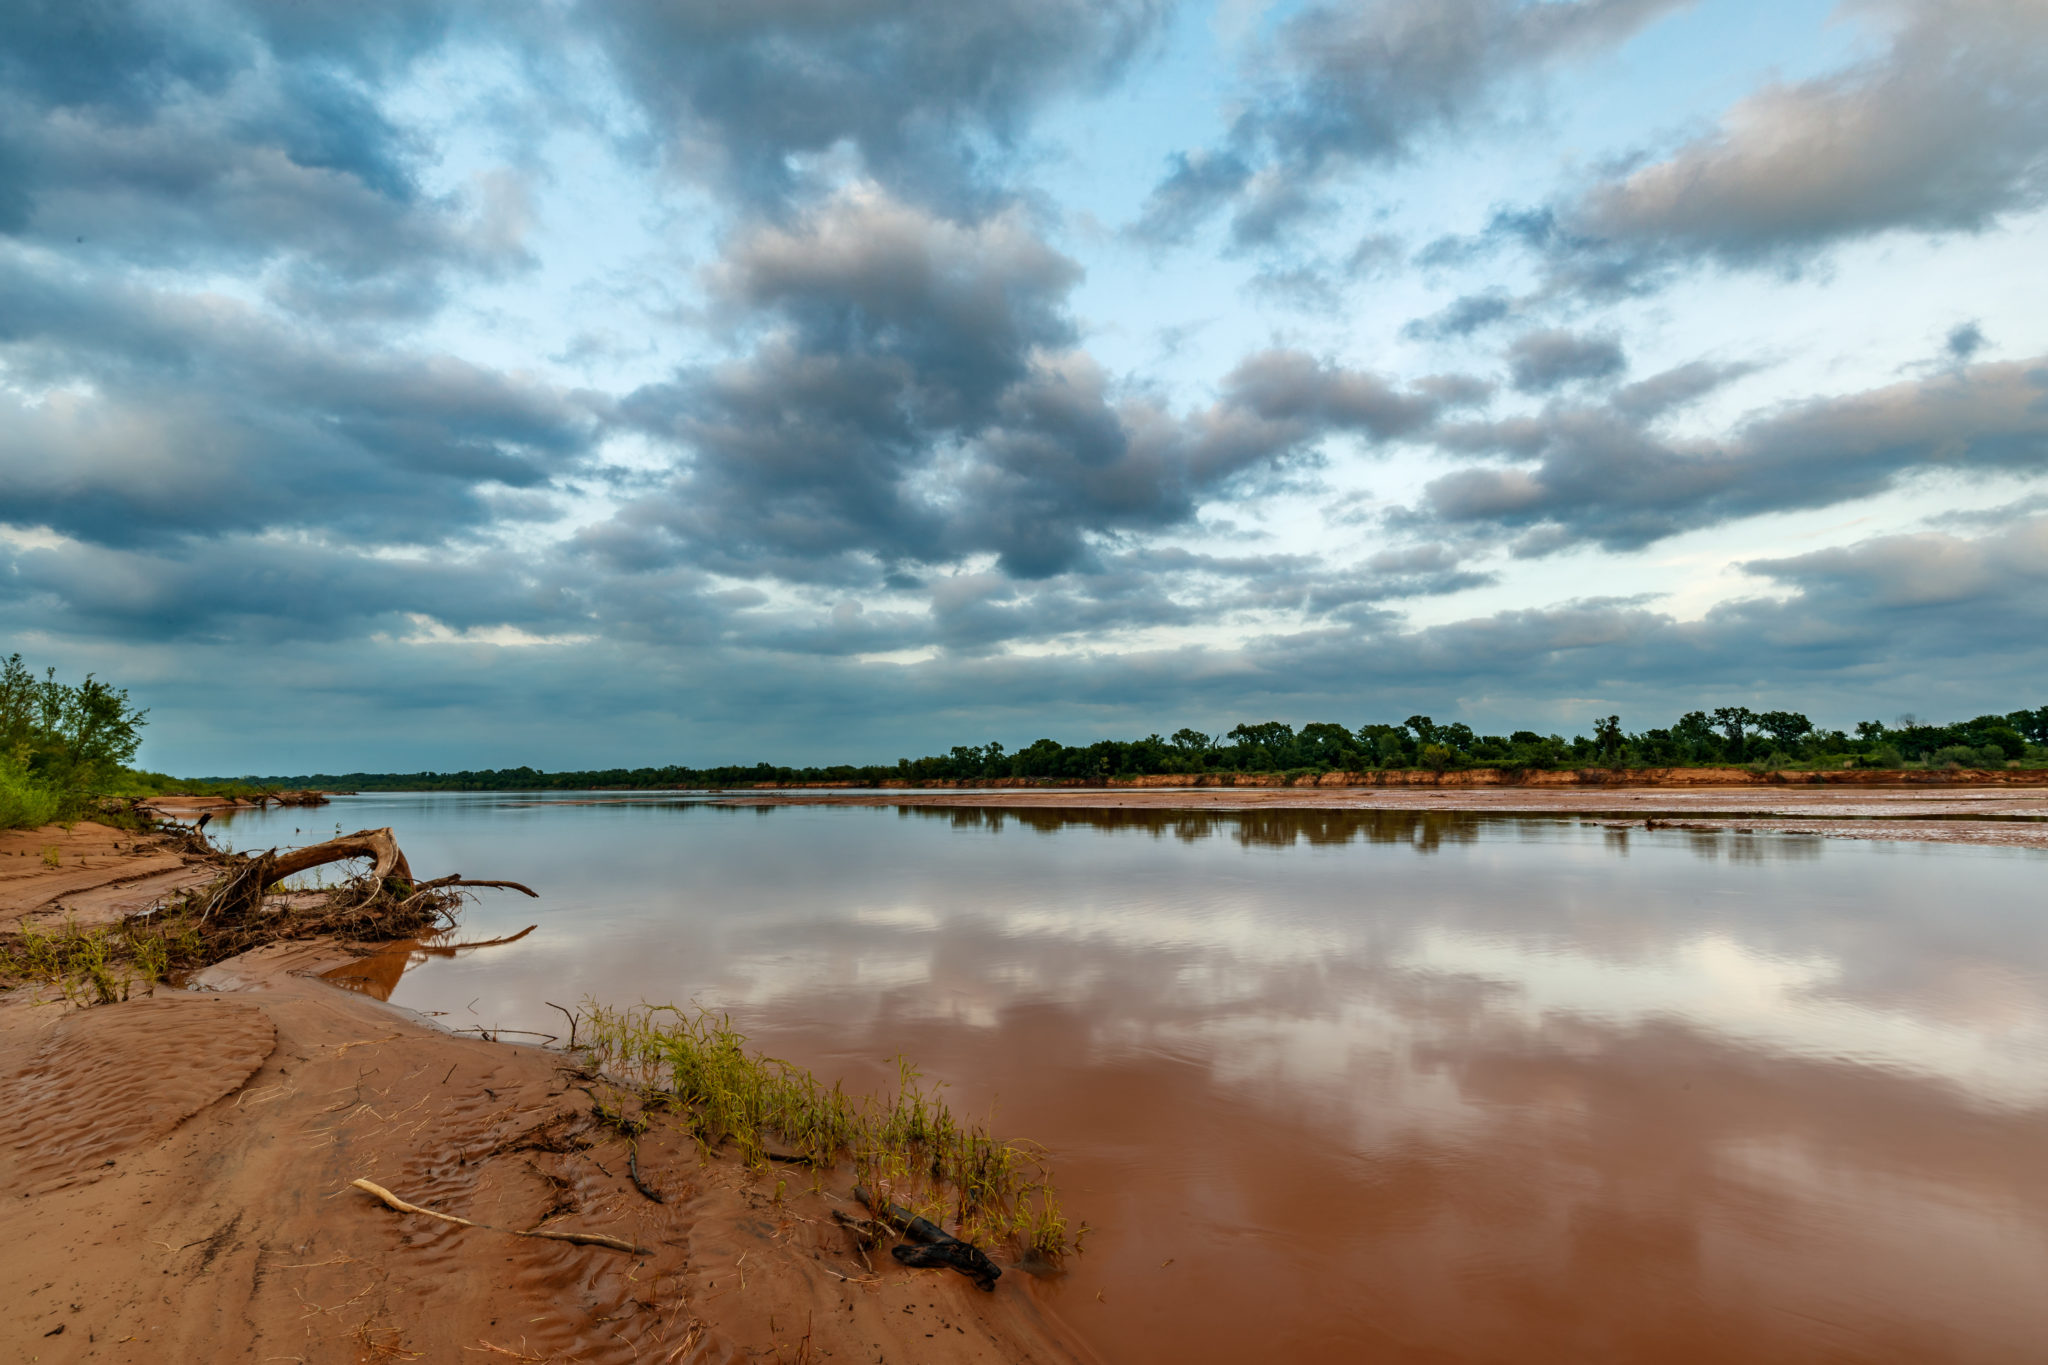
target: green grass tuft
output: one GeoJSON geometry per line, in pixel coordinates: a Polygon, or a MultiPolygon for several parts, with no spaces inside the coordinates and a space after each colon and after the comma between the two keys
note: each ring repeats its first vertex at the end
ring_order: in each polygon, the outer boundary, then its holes
{"type": "Polygon", "coordinates": [[[769,1161],[768,1138],[776,1138],[779,1156],[806,1161],[817,1172],[848,1162],[857,1183],[936,1222],[950,1222],[963,1241],[1010,1244],[1055,1262],[1069,1249],[1068,1227],[1037,1149],[994,1138],[983,1126],[963,1125],[908,1061],[898,1057],[898,1083],[892,1098],[849,1097],[838,1083],[828,1088],[804,1067],[749,1051],[727,1016],[662,1007],[616,1009],[590,1004],[578,1017],[579,1050],[594,1071],[637,1093],[646,1109],[674,1111],[707,1150],[730,1145],[750,1165],[769,1161]]]}

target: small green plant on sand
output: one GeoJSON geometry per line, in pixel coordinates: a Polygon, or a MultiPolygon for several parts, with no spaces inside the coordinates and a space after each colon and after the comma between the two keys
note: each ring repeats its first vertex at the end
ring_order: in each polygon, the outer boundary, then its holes
{"type": "Polygon", "coordinates": [[[45,866],[53,869],[61,866],[61,852],[57,845],[47,845],[42,849],[41,856],[42,861],[45,866]]]}
{"type": "Polygon", "coordinates": [[[1052,1262],[1069,1250],[1068,1228],[1036,1148],[993,1138],[983,1126],[962,1124],[912,1064],[898,1057],[898,1083],[893,1096],[852,1098],[837,1084],[828,1088],[802,1066],[749,1051],[727,1017],[666,1007],[610,1008],[588,1004],[577,1020],[580,1051],[593,1071],[638,1094],[644,1109],[673,1111],[706,1150],[729,1145],[751,1166],[770,1160],[769,1138],[777,1142],[776,1159],[808,1163],[816,1171],[847,1164],[855,1181],[879,1199],[897,1203],[939,1223],[951,1222],[965,1241],[1007,1243],[1052,1262]]]}
{"type": "Polygon", "coordinates": [[[9,976],[56,985],[70,998],[86,1002],[109,1003],[129,998],[135,979],[123,962],[122,944],[116,931],[107,929],[84,930],[68,919],[61,930],[49,934],[25,925],[11,943],[0,948],[0,971],[9,976]]]}
{"type": "Polygon", "coordinates": [[[206,940],[198,927],[182,916],[135,918],[121,924],[84,929],[68,918],[60,929],[46,931],[25,923],[12,937],[0,938],[0,984],[9,979],[57,986],[67,998],[82,1003],[112,1003],[130,998],[136,986],[152,986],[179,971],[202,965],[208,957],[206,940]]]}

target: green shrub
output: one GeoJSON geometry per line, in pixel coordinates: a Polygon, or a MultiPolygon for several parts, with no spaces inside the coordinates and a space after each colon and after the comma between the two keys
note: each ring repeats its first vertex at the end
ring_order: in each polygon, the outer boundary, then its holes
{"type": "Polygon", "coordinates": [[[0,661],[0,828],[31,827],[80,815],[90,798],[108,791],[137,750],[146,713],[131,708],[126,691],[104,684],[89,674],[78,684],[60,683],[51,669],[39,681],[17,654],[0,661]]]}
{"type": "Polygon", "coordinates": [[[35,828],[54,822],[66,813],[67,803],[60,794],[34,780],[20,763],[0,754],[0,829],[35,828]]]}

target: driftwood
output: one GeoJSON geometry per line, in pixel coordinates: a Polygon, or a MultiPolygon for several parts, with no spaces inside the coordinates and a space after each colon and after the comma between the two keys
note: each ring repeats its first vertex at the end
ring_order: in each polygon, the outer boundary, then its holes
{"type": "Polygon", "coordinates": [[[638,1162],[638,1140],[628,1139],[628,1172],[632,1183],[642,1195],[653,1202],[660,1204],[666,1204],[665,1196],[658,1190],[650,1186],[643,1178],[640,1172],[638,1162]]]}
{"type": "Polygon", "coordinates": [[[390,883],[401,883],[408,892],[414,882],[411,870],[389,827],[361,831],[280,854],[272,849],[243,861],[208,898],[200,917],[203,922],[217,914],[229,918],[256,913],[270,887],[294,875],[324,865],[359,858],[373,859],[371,882],[380,888],[390,883]]]}
{"type": "Polygon", "coordinates": [[[381,881],[397,878],[409,883],[414,881],[412,872],[389,827],[379,829],[364,830],[282,854],[270,853],[258,856],[268,860],[269,880],[274,883],[319,866],[356,858],[374,859],[372,875],[381,881]]]}
{"type": "Polygon", "coordinates": [[[925,1268],[949,1267],[965,1275],[984,1291],[992,1291],[1002,1272],[985,1253],[973,1245],[947,1233],[929,1220],[901,1206],[875,1196],[862,1187],[856,1187],[852,1193],[884,1222],[900,1227],[907,1241],[891,1249],[892,1258],[907,1266],[925,1268]]]}
{"type": "MultiPolygon", "coordinates": [[[[533,898],[538,898],[538,893],[522,883],[508,880],[492,880],[468,879],[459,874],[455,874],[415,884],[415,891],[427,891],[448,887],[479,887],[517,890],[533,898]]],[[[385,834],[389,831],[378,831],[385,834]]]]}
{"type": "Polygon", "coordinates": [[[652,1255],[651,1250],[621,1239],[599,1234],[543,1229],[522,1230],[501,1228],[433,1210],[404,1200],[385,1188],[366,1179],[358,1179],[351,1182],[352,1186],[369,1194],[395,1211],[425,1216],[460,1226],[505,1232],[511,1235],[600,1247],[637,1255],[652,1255]]]}
{"type": "Polygon", "coordinates": [[[242,860],[207,897],[199,918],[204,921],[217,915],[224,919],[254,918],[271,888],[293,876],[321,866],[365,858],[373,862],[368,876],[351,885],[363,885],[368,893],[363,903],[389,898],[400,921],[417,917],[449,902],[467,888],[507,888],[537,899],[539,893],[519,882],[495,879],[470,879],[457,874],[416,882],[408,861],[389,828],[368,829],[281,853],[271,849],[242,860]]]}

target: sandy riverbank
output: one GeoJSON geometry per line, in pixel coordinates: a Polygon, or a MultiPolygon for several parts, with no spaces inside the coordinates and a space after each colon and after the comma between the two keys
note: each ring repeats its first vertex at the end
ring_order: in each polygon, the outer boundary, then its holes
{"type": "Polygon", "coordinates": [[[1736,787],[1568,787],[1482,786],[1444,789],[1420,788],[1321,787],[914,790],[876,794],[778,792],[725,796],[722,803],[737,805],[841,805],[1138,811],[1198,811],[1225,812],[1290,810],[1420,812],[1552,816],[1588,819],[1619,829],[1657,827],[1708,833],[1735,831],[2048,848],[2048,788],[1992,786],[1744,786],[1736,787]]]}
{"type": "MultiPolygon", "coordinates": [[[[277,943],[206,970],[189,989],[84,1009],[22,988],[0,998],[0,1103],[10,1120],[0,1150],[0,1282],[11,1286],[0,1351],[9,1360],[421,1360],[740,1361],[1071,1362],[1088,1358],[1040,1302],[1030,1276],[1012,1271],[987,1295],[953,1272],[908,1270],[871,1253],[868,1265],[830,1211],[850,1207],[843,1177],[811,1194],[807,1176],[704,1161],[681,1133],[660,1124],[640,1140],[640,1171],[665,1202],[653,1202],[628,1180],[626,1140],[591,1118],[588,1092],[572,1087],[560,1052],[460,1036],[323,979],[358,961],[343,945],[277,943]],[[370,1179],[412,1202],[502,1228],[537,1227],[611,1235],[646,1250],[639,1254],[527,1238],[392,1212],[349,1185],[370,1179]]],[[[80,824],[59,845],[86,872],[192,873],[151,840],[80,824]]],[[[54,875],[37,856],[34,873],[0,884],[0,929],[49,909],[54,875]]],[[[45,830],[0,842],[49,846],[64,832],[45,830]]]]}
{"type": "Polygon", "coordinates": [[[328,804],[328,792],[296,790],[278,792],[261,796],[167,795],[143,798],[134,803],[139,812],[160,817],[183,817],[241,809],[259,809],[271,805],[298,807],[316,807],[328,804]]]}
{"type": "Polygon", "coordinates": [[[88,928],[111,923],[144,910],[188,887],[203,885],[219,873],[203,858],[171,848],[162,839],[83,820],[68,828],[52,825],[36,830],[0,830],[0,933],[28,924],[45,930],[67,919],[88,928]]]}
{"type": "Polygon", "coordinates": [[[1017,777],[798,783],[762,782],[717,789],[735,792],[859,788],[909,791],[963,789],[1067,790],[1075,789],[1221,789],[1225,790],[1381,788],[1482,789],[1766,788],[1803,787],[1869,788],[1928,787],[1934,788],[2005,787],[2048,789],[2048,769],[1755,769],[1744,767],[1712,767],[1513,769],[1479,767],[1447,770],[1407,769],[1293,774],[1220,772],[1126,776],[1103,779],[1017,777]]]}

